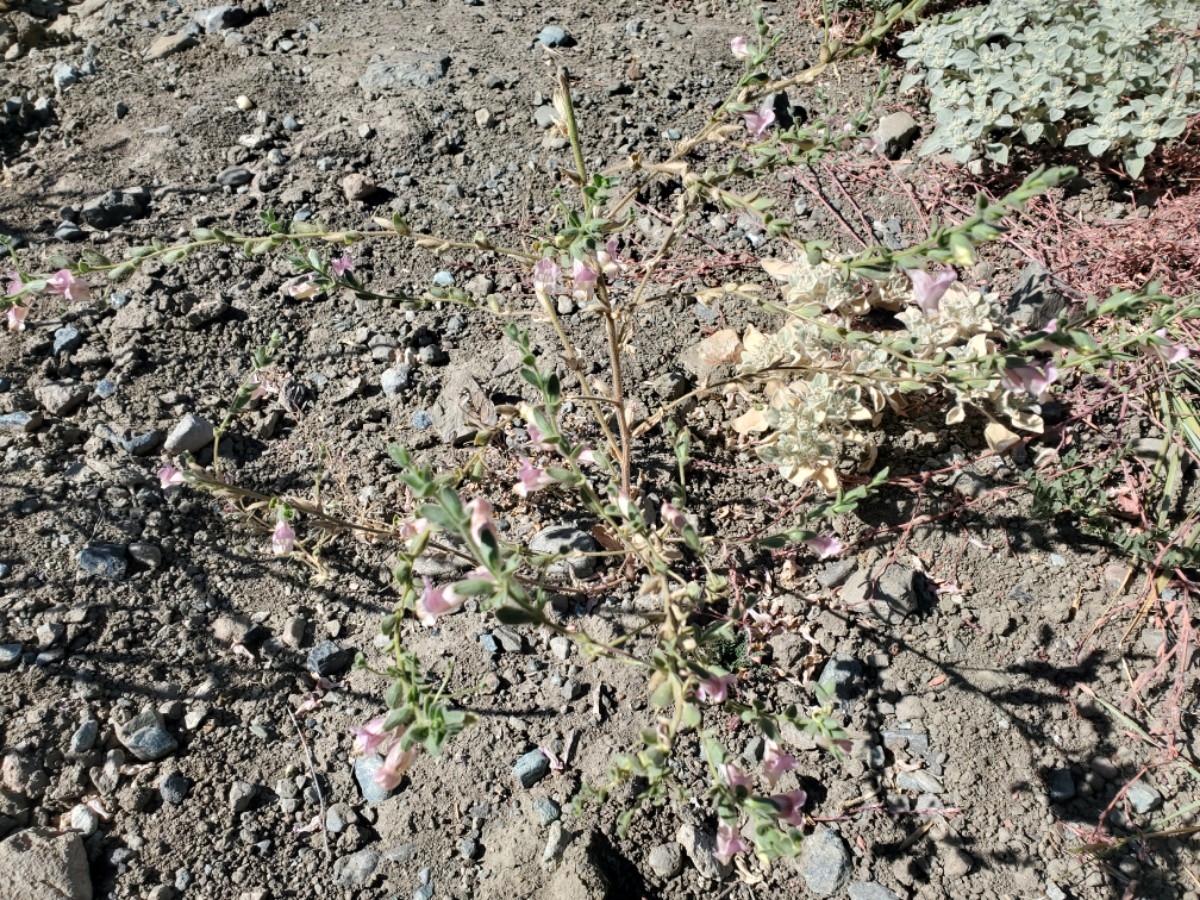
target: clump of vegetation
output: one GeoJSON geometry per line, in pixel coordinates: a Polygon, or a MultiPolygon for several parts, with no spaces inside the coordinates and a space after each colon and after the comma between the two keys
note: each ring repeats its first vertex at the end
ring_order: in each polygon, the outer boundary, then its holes
{"type": "Polygon", "coordinates": [[[1073,0],[1003,0],[923,22],[905,35],[899,55],[907,59],[910,72],[900,84],[903,91],[923,84],[938,125],[923,145],[921,153],[949,152],[960,164],[982,156],[1000,165],[1006,164],[1014,142],[1086,147],[1091,156],[1119,158],[1130,177],[1139,178],[1147,158],[1160,143],[1182,135],[1190,117],[1200,112],[1200,54],[1196,53],[1195,36],[1200,14],[1191,0],[1073,0]]]}

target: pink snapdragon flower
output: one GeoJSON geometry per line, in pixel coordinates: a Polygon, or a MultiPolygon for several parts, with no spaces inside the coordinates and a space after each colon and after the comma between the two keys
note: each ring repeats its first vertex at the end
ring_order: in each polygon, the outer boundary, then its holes
{"type": "Polygon", "coordinates": [[[157,474],[160,480],[160,487],[165,490],[169,488],[185,484],[186,480],[184,473],[171,465],[165,465],[157,470],[157,474]]]}
{"type": "Polygon", "coordinates": [[[469,502],[465,507],[470,517],[469,530],[475,542],[479,543],[484,532],[490,532],[495,538],[496,530],[493,518],[493,508],[490,502],[486,498],[478,497],[469,502]]]}
{"type": "Polygon", "coordinates": [[[773,98],[769,96],[764,101],[759,110],[754,112],[741,113],[742,117],[748,129],[755,140],[761,141],[769,127],[775,122],[776,118],[772,103],[773,98]]]}
{"type": "Polygon", "coordinates": [[[11,297],[21,292],[24,288],[24,284],[19,273],[11,270],[4,275],[8,280],[6,288],[6,295],[11,297]]]}
{"type": "Polygon", "coordinates": [[[19,305],[15,303],[7,308],[6,314],[7,328],[10,332],[19,332],[25,329],[25,319],[29,310],[28,306],[19,305]]]}
{"type": "Polygon", "coordinates": [[[618,243],[615,238],[609,240],[604,247],[598,250],[596,254],[597,263],[601,271],[608,278],[615,278],[620,272],[621,267],[617,258],[618,248],[618,243]]]}
{"type": "Polygon", "coordinates": [[[912,283],[914,300],[926,318],[930,318],[938,312],[941,299],[950,285],[954,283],[957,277],[953,269],[946,267],[932,275],[922,270],[904,270],[912,283]]]}
{"type": "Polygon", "coordinates": [[[763,761],[764,767],[764,773],[770,786],[774,786],[782,775],[794,769],[797,762],[795,757],[783,750],[777,743],[770,739],[766,739],[765,744],[763,761]]]}
{"type": "Polygon", "coordinates": [[[1058,380],[1058,373],[1053,360],[1042,363],[1032,363],[1010,367],[1006,367],[1001,377],[1001,384],[1007,390],[1014,393],[1026,392],[1039,399],[1045,395],[1050,385],[1058,380]]]}
{"type": "Polygon", "coordinates": [[[578,462],[589,465],[597,465],[598,463],[594,449],[586,448],[578,453],[578,462]]]}
{"type": "Polygon", "coordinates": [[[597,273],[581,260],[577,259],[573,261],[572,279],[573,283],[573,297],[580,302],[587,302],[593,296],[597,279],[597,273]]]}
{"type": "Polygon", "coordinates": [[[545,471],[534,466],[529,457],[522,457],[520,467],[518,471],[519,483],[514,486],[514,490],[521,498],[526,498],[532,493],[555,484],[555,479],[548,475],[545,471]]]}
{"type": "Polygon", "coordinates": [[[819,535],[805,541],[806,546],[816,554],[819,560],[824,560],[841,553],[846,549],[844,544],[834,535],[819,535]]]}
{"type": "Polygon", "coordinates": [[[715,856],[724,865],[728,865],[732,858],[736,855],[747,852],[751,849],[741,836],[740,832],[736,830],[731,826],[723,822],[718,827],[715,856]]]}
{"type": "Polygon", "coordinates": [[[698,698],[703,701],[715,704],[723,703],[727,699],[729,685],[736,683],[736,675],[728,674],[724,675],[712,675],[700,680],[696,693],[698,698]]]}
{"type": "Polygon", "coordinates": [[[749,56],[748,42],[746,37],[740,35],[731,39],[730,44],[730,49],[733,56],[738,59],[747,59],[749,56]]]}
{"type": "Polygon", "coordinates": [[[732,789],[744,788],[748,791],[753,791],[753,778],[744,772],[735,763],[721,763],[717,768],[721,779],[732,789]]]}
{"type": "Polygon", "coordinates": [[[407,750],[403,749],[398,732],[385,758],[383,766],[374,774],[373,781],[386,791],[394,790],[401,782],[404,775],[410,767],[416,755],[417,747],[412,747],[407,750]]]}
{"type": "Polygon", "coordinates": [[[664,501],[661,506],[660,511],[660,515],[662,519],[669,527],[678,532],[682,532],[688,524],[686,517],[683,512],[676,507],[669,501],[664,501]]]}
{"type": "Polygon", "coordinates": [[[70,302],[83,302],[91,299],[91,291],[86,282],[78,280],[66,269],[60,269],[47,280],[47,289],[53,293],[60,294],[70,302]]]}
{"type": "Polygon", "coordinates": [[[303,300],[314,298],[321,293],[320,287],[316,284],[312,273],[307,273],[293,278],[286,282],[283,287],[284,292],[294,299],[303,300]]]}
{"type": "Polygon", "coordinates": [[[355,266],[354,260],[350,257],[348,253],[345,253],[339,258],[331,262],[331,269],[336,277],[342,277],[346,272],[354,270],[355,266]]]}
{"type": "Polygon", "coordinates": [[[533,282],[535,291],[540,297],[545,296],[547,297],[557,289],[558,280],[560,272],[559,266],[552,259],[542,258],[533,267],[533,282]]]}
{"type": "Polygon", "coordinates": [[[429,577],[424,577],[424,591],[417,601],[416,606],[416,615],[423,625],[431,628],[441,616],[454,612],[461,606],[465,598],[458,596],[451,585],[435,587],[429,577]]]}
{"type": "Polygon", "coordinates": [[[368,755],[376,751],[387,739],[390,733],[382,729],[386,718],[381,716],[367,722],[363,727],[351,727],[351,731],[354,735],[354,753],[361,755],[368,755]]]}
{"type": "Polygon", "coordinates": [[[278,393],[280,388],[271,377],[262,372],[255,372],[248,382],[254,386],[248,401],[253,401],[265,396],[278,393]]]}
{"type": "Polygon", "coordinates": [[[399,537],[403,540],[410,540],[418,537],[429,531],[430,527],[430,523],[423,516],[402,524],[399,529],[399,537]]]}
{"type": "Polygon", "coordinates": [[[285,517],[281,513],[272,535],[272,553],[277,556],[285,556],[292,552],[295,539],[295,533],[285,517]]]}
{"type": "Polygon", "coordinates": [[[539,427],[531,422],[526,425],[526,429],[532,445],[536,449],[543,452],[549,452],[554,449],[553,445],[548,443],[545,435],[539,427]]]}
{"type": "Polygon", "coordinates": [[[770,799],[778,809],[780,820],[792,826],[800,826],[804,823],[802,809],[807,801],[807,796],[805,791],[800,788],[784,794],[774,795],[770,799]]]}
{"type": "Polygon", "coordinates": [[[1181,344],[1171,342],[1167,335],[1166,328],[1156,330],[1154,334],[1164,343],[1147,344],[1147,349],[1166,364],[1174,364],[1190,357],[1190,349],[1181,344]]]}

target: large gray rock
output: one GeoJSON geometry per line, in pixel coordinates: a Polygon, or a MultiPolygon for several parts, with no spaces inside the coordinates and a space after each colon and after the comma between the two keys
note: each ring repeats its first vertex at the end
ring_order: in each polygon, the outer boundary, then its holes
{"type": "Polygon", "coordinates": [[[80,212],[80,218],[91,227],[99,229],[109,229],[129,220],[139,218],[144,214],[144,206],[139,196],[121,191],[109,191],[104,194],[85,203],[80,212]]]}
{"type": "Polygon", "coordinates": [[[164,727],[162,715],[151,707],[146,707],[140,714],[117,729],[118,740],[139,760],[143,762],[155,761],[166,757],[177,749],[179,743],[164,727]]]}
{"type": "Polygon", "coordinates": [[[884,621],[895,624],[918,610],[917,572],[898,564],[892,564],[876,577],[872,578],[872,571],[863,569],[855,572],[848,580],[842,590],[842,599],[849,606],[854,607],[869,602],[875,615],[884,621]]]}
{"type": "Polygon", "coordinates": [[[439,81],[446,73],[450,64],[450,56],[435,52],[406,52],[389,59],[371,63],[359,80],[359,86],[366,90],[387,91],[405,87],[427,87],[439,81]]]}
{"type": "Polygon", "coordinates": [[[920,133],[920,128],[914,117],[903,111],[884,116],[880,119],[874,136],[879,147],[887,158],[895,160],[900,158],[912,147],[920,133]]]}
{"type": "MultiPolygon", "coordinates": [[[[561,525],[544,529],[536,534],[530,541],[529,548],[534,554],[563,555],[594,552],[598,550],[598,546],[590,534],[572,525],[561,525]]],[[[547,570],[550,577],[565,578],[569,573],[580,579],[589,577],[595,569],[595,557],[581,556],[557,561],[551,564],[547,570]]]]}
{"type": "Polygon", "coordinates": [[[164,444],[164,452],[172,456],[185,452],[196,452],[211,443],[214,436],[214,427],[208,420],[201,416],[194,414],[187,414],[169,433],[164,444]]]}
{"type": "Polygon", "coordinates": [[[355,886],[365,884],[374,873],[379,863],[381,856],[379,851],[368,848],[339,859],[335,862],[333,874],[335,883],[341,886],[355,886]]]}
{"type": "Polygon", "coordinates": [[[71,832],[59,836],[49,828],[32,828],[15,833],[0,843],[0,897],[11,900],[92,900],[93,891],[86,853],[79,834],[71,832]]]}
{"type": "Polygon", "coordinates": [[[728,876],[731,871],[731,865],[720,861],[716,856],[716,837],[714,833],[699,828],[689,823],[684,823],[678,830],[676,839],[701,876],[710,880],[721,880],[728,876]]]}
{"type": "Polygon", "coordinates": [[[804,842],[800,859],[801,873],[810,892],[820,897],[831,896],[841,891],[850,876],[851,868],[851,856],[842,838],[832,829],[820,826],[804,842]]]}

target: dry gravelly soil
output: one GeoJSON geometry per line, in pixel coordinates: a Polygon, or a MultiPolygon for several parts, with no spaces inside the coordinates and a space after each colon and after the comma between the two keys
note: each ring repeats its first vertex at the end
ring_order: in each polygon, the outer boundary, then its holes
{"type": "MultiPolygon", "coordinates": [[[[574,817],[569,801],[652,721],[640,675],[618,664],[590,663],[538,633],[503,632],[469,611],[409,637],[434,674],[454,658],[453,686],[482,719],[437,761],[423,757],[393,796],[365,797],[356,779],[349,729],[380,710],[381,680],[337,663],[321,686],[309,670],[311,649],[328,640],[382,662],[373,635],[391,599],[387,550],[358,542],[330,551],[331,581],[315,588],[297,563],[270,558],[267,540],[202,496],[158,488],[163,439],[189,413],[218,421],[254,348],[279,332],[290,400],[240,418],[222,451],[240,482],[269,491],[303,490],[321,465],[330,501],[362,513],[405,514],[385,449],[394,440],[452,462],[466,395],[509,401],[521,395],[511,351],[487,319],[330,297],[294,303],[279,293],[288,265],[212,252],[175,269],[152,266],[89,308],[35,307],[25,331],[0,340],[0,660],[2,764],[0,894],[10,898],[552,897],[995,898],[1196,897],[1192,849],[1178,838],[1131,844],[1100,863],[1076,852],[1105,808],[1147,757],[1079,688],[1119,700],[1126,689],[1110,632],[1076,654],[1091,625],[1124,588],[1124,561],[1067,529],[1026,521],[1017,499],[974,504],[979,492],[1018,481],[1012,463],[993,463],[923,495],[884,495],[838,526],[846,537],[956,507],[958,514],[913,532],[888,575],[908,616],[882,619],[855,597],[856,574],[885,559],[894,543],[860,544],[849,562],[748,569],[792,626],[752,649],[740,691],[763,690],[767,664],[789,672],[781,698],[809,703],[818,677],[834,683],[855,750],[841,763],[791,735],[814,822],[806,856],[762,869],[722,870],[702,844],[716,824],[700,806],[677,801],[639,816],[623,839],[613,823],[629,794],[574,817]],[[541,745],[567,757],[567,765],[525,789],[511,773],[518,757],[541,745]],[[312,763],[289,715],[317,688],[322,705],[297,717],[312,763]],[[325,807],[325,830],[296,833],[325,807]],[[701,836],[680,855],[680,826],[701,836]]],[[[452,236],[528,231],[544,219],[565,149],[534,116],[550,95],[552,69],[536,35],[558,23],[575,44],[557,51],[576,78],[585,137],[601,162],[662,150],[728,90],[737,73],[727,41],[746,30],[746,11],[713,3],[675,9],[492,2],[249,2],[196,28],[194,0],[89,0],[79,5],[7,2],[3,68],[1,228],[38,260],[90,246],[105,252],[207,223],[253,229],[259,212],[311,213],[348,228],[400,209],[415,227],[452,236]],[[341,180],[357,172],[380,186],[366,201],[347,199],[341,180]]],[[[714,259],[741,266],[760,235],[712,209],[657,289],[661,298],[629,361],[634,396],[648,408],[695,373],[656,377],[715,326],[698,318],[684,287],[714,259]]],[[[714,403],[693,412],[699,459],[718,465],[693,471],[694,498],[707,528],[747,533],[799,495],[710,438],[725,412],[714,403]]],[[[944,465],[978,438],[937,426],[880,435],[896,475],[944,465]]],[[[360,272],[387,289],[422,290],[437,269],[431,258],[383,242],[354,249],[360,272]]],[[[1153,770],[1115,808],[1116,833],[1187,802],[1189,784],[1153,770]]],[[[528,282],[509,264],[461,256],[444,265],[471,294],[528,292],[528,282]]],[[[568,603],[561,613],[605,638],[637,625],[635,597],[619,592],[588,609],[568,603]]],[[[780,72],[812,62],[813,33],[792,8],[767,9],[785,31],[780,72]]],[[[570,520],[570,511],[501,502],[510,539],[570,520]]],[[[861,102],[879,64],[867,59],[827,78],[830,94],[861,102]]],[[[516,432],[488,456],[500,495],[515,473],[516,432]]],[[[801,233],[843,239],[825,212],[799,204],[801,233]]],[[[752,768],[762,747],[732,722],[726,741],[752,768]]],[[[1160,634],[1135,634],[1132,667],[1148,666],[1160,634]]],[[[650,246],[661,223],[647,215],[630,234],[650,246]]],[[[677,769],[685,783],[702,774],[691,747],[677,769]]],[[[863,201],[881,216],[892,215],[884,194],[863,201]]]]}

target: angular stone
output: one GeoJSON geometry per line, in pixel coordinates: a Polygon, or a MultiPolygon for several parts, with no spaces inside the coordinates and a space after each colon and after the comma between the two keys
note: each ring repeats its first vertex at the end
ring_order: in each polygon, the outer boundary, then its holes
{"type": "Polygon", "coordinates": [[[362,885],[372,877],[382,856],[379,851],[368,848],[337,860],[334,865],[333,874],[334,880],[337,885],[346,887],[362,885]]]}
{"type": "Polygon", "coordinates": [[[87,575],[111,581],[123,579],[127,572],[126,549],[123,545],[108,543],[96,543],[85,546],[79,556],[79,568],[87,575]]]}
{"type": "Polygon", "coordinates": [[[35,431],[43,424],[44,418],[43,413],[39,410],[33,411],[19,411],[0,415],[0,431],[20,431],[28,433],[35,431]]]}
{"type": "Polygon", "coordinates": [[[323,677],[340,673],[350,666],[355,654],[352,649],[339,647],[335,642],[326,640],[313,647],[308,656],[306,662],[307,669],[317,675],[323,677]]]}
{"type": "Polygon", "coordinates": [[[76,410],[89,394],[90,390],[87,386],[70,380],[58,382],[46,382],[34,389],[34,395],[38,402],[46,411],[55,416],[61,416],[68,415],[76,410]]]}
{"type": "Polygon", "coordinates": [[[151,707],[146,707],[140,714],[117,729],[117,739],[139,760],[145,762],[154,761],[166,757],[178,748],[178,742],[164,727],[162,715],[151,707]]]}
{"type": "Polygon", "coordinates": [[[884,886],[871,882],[852,882],[847,889],[849,900],[899,900],[896,894],[884,886]]]}
{"type": "Polygon", "coordinates": [[[898,564],[891,564],[876,578],[872,579],[869,570],[859,570],[852,575],[842,589],[842,599],[849,606],[854,607],[869,602],[876,616],[892,624],[897,623],[918,610],[918,600],[915,571],[898,564]]]}
{"type": "Polygon", "coordinates": [[[207,419],[196,414],[187,414],[169,433],[163,447],[165,453],[171,457],[184,452],[195,453],[212,442],[214,438],[214,427],[207,419]]]}
{"type": "Polygon", "coordinates": [[[196,46],[198,42],[194,36],[184,33],[179,34],[163,35],[155,39],[150,45],[144,57],[146,61],[156,61],[196,46]]]}
{"type": "Polygon", "coordinates": [[[718,881],[728,876],[731,871],[731,865],[720,861],[716,856],[716,834],[700,829],[689,823],[683,823],[677,833],[676,840],[701,876],[709,880],[718,881]]]}
{"type": "Polygon", "coordinates": [[[851,856],[842,838],[834,830],[821,825],[804,842],[800,859],[801,873],[810,892],[819,897],[831,896],[840,892],[850,876],[851,868],[851,856]]]}
{"type": "MultiPolygon", "coordinates": [[[[590,534],[572,525],[560,525],[544,529],[536,534],[530,541],[529,548],[533,553],[558,556],[574,553],[591,553],[599,549],[595,541],[590,534]]],[[[552,577],[565,578],[569,573],[580,579],[588,578],[594,571],[596,564],[595,557],[581,556],[557,561],[550,564],[546,573],[552,577]]]]}
{"type": "Polygon", "coordinates": [[[79,834],[71,832],[59,836],[48,828],[32,828],[15,833],[0,843],[0,896],[8,900],[93,900],[93,890],[86,852],[79,834]]]}
{"type": "Polygon", "coordinates": [[[435,52],[409,52],[400,54],[389,60],[370,63],[359,81],[359,86],[366,90],[379,91],[387,91],[405,87],[427,87],[435,83],[445,76],[450,64],[450,56],[435,52]]]}
{"type": "Polygon", "coordinates": [[[676,876],[682,870],[683,862],[682,846],[677,842],[659,844],[650,850],[648,856],[648,866],[657,877],[664,879],[670,879],[676,876]]]}
{"type": "Polygon", "coordinates": [[[538,748],[525,754],[518,759],[512,770],[513,777],[519,781],[525,789],[529,789],[548,774],[550,769],[550,764],[548,759],[538,748]]]}
{"type": "Polygon", "coordinates": [[[908,113],[901,111],[882,117],[879,121],[875,134],[877,144],[887,158],[894,160],[901,158],[913,145],[920,134],[920,127],[914,118],[908,113]]]}

